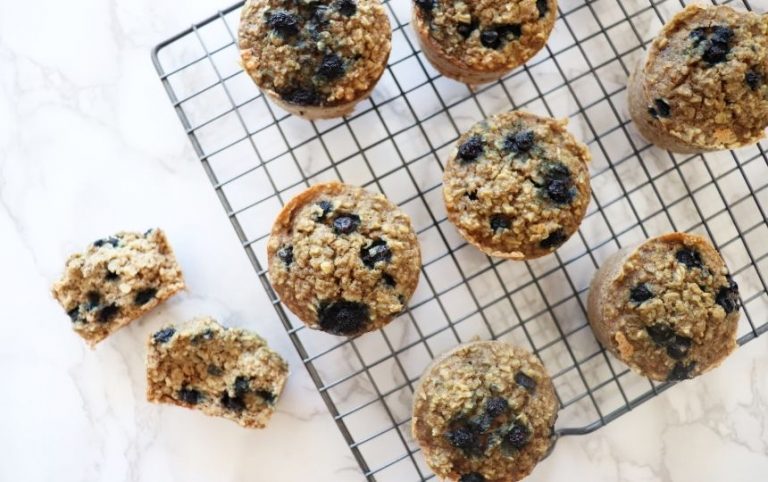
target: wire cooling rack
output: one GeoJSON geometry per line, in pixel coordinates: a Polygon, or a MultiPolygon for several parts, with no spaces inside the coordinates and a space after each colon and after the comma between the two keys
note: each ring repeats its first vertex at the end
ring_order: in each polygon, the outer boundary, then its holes
{"type": "MultiPolygon", "coordinates": [[[[601,261],[622,246],[671,230],[699,232],[715,241],[740,285],[743,304],[738,343],[744,344],[768,330],[768,225],[768,160],[764,143],[737,151],[691,156],[673,155],[645,143],[628,120],[625,85],[629,73],[663,23],[686,3],[678,0],[560,0],[558,22],[545,51],[500,81],[474,90],[437,75],[419,51],[409,24],[410,1],[392,0],[385,4],[393,27],[393,47],[388,68],[372,96],[345,119],[309,122],[291,116],[266,100],[239,66],[236,36],[240,2],[161,43],[152,54],[156,68],[186,132],[278,314],[367,480],[406,482],[432,479],[409,432],[410,408],[414,385],[434,356],[473,338],[504,340],[536,352],[553,377],[561,409],[556,431],[557,435],[585,434],[601,427],[669,387],[637,376],[600,348],[588,326],[584,307],[589,280],[601,261]],[[267,278],[265,246],[272,221],[285,201],[315,182],[338,179],[384,193],[411,215],[423,249],[422,279],[407,312],[382,330],[353,339],[339,338],[308,329],[280,304],[267,278]],[[548,116],[570,117],[570,130],[589,145],[594,158],[591,165],[593,200],[579,232],[552,256],[529,262],[492,260],[467,244],[447,221],[441,197],[442,164],[460,132],[487,115],[520,107],[548,116]]],[[[752,9],[747,1],[731,1],[734,6],[752,9]]]]}

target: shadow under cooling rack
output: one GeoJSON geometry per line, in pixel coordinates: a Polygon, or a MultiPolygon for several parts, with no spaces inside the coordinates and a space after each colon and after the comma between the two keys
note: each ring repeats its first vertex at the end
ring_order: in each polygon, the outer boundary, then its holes
{"type": "MultiPolygon", "coordinates": [[[[411,398],[415,382],[436,354],[473,339],[501,339],[532,350],[542,359],[553,378],[561,406],[557,435],[583,434],[601,427],[669,387],[638,376],[601,349],[587,325],[584,302],[590,278],[601,261],[622,246],[671,230],[698,232],[710,238],[721,251],[741,288],[743,311],[738,340],[742,345],[768,330],[768,294],[764,272],[768,272],[768,161],[763,143],[737,151],[691,156],[676,156],[645,144],[628,119],[624,89],[628,74],[661,24],[685,4],[677,0],[560,0],[559,17],[548,47],[526,65],[495,83],[473,90],[439,76],[422,57],[409,26],[410,1],[392,0],[385,4],[393,27],[392,53],[387,70],[373,94],[345,119],[309,122],[291,116],[267,101],[239,67],[236,35],[241,4],[234,5],[163,42],[153,53],[154,64],[184,128],[248,256],[337,425],[368,480],[407,482],[432,479],[409,432],[411,398]],[[407,312],[378,332],[346,340],[307,329],[278,301],[266,275],[265,245],[272,221],[285,201],[314,182],[337,179],[384,193],[412,217],[423,251],[422,280],[407,312]],[[441,194],[442,163],[461,131],[490,114],[517,108],[571,120],[569,129],[591,147],[593,200],[579,232],[552,256],[529,262],[509,262],[487,257],[465,243],[446,219],[441,194]]],[[[746,1],[732,1],[733,5],[752,9],[746,1]]]]}

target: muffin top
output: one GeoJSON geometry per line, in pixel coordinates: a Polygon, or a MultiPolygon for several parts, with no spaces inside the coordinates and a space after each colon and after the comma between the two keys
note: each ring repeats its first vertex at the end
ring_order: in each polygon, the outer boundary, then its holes
{"type": "Polygon", "coordinates": [[[334,334],[350,336],[380,328],[403,311],[417,284],[420,271],[420,248],[409,217],[384,197],[353,186],[332,182],[313,186],[287,203],[275,222],[268,245],[269,272],[272,283],[284,303],[309,326],[334,334]]]}
{"type": "Polygon", "coordinates": [[[444,355],[427,370],[414,394],[412,433],[422,449],[427,463],[439,478],[464,482],[506,482],[517,481],[529,474],[550,449],[558,405],[552,383],[540,361],[533,355],[524,350],[499,341],[483,341],[463,345],[444,355]]]}
{"type": "Polygon", "coordinates": [[[496,115],[476,124],[461,136],[446,165],[444,177],[444,197],[449,218],[466,239],[488,254],[515,259],[533,258],[550,253],[559,247],[578,229],[590,199],[590,186],[587,165],[590,155],[586,147],[575,139],[565,128],[567,121],[540,117],[526,112],[515,111],[496,115]]]}
{"type": "Polygon", "coordinates": [[[465,65],[475,70],[493,71],[513,68],[524,63],[533,56],[545,45],[554,24],[557,12],[557,0],[415,0],[414,17],[417,29],[424,29],[437,48],[455,63],[465,65]]]}
{"type": "Polygon", "coordinates": [[[763,137],[768,121],[768,16],[739,11],[726,6],[712,6],[690,5],[671,20],[652,44],[644,69],[645,77],[644,89],[649,102],[648,111],[655,120],[672,135],[701,148],[731,148],[753,143],[763,137]]]}
{"type": "Polygon", "coordinates": [[[739,316],[739,294],[737,284],[732,280],[720,255],[704,238],[681,233],[671,233],[645,242],[630,255],[611,284],[611,292],[616,294],[614,302],[604,304],[604,318],[615,322],[614,342],[622,358],[645,375],[657,380],[679,380],[693,377],[718,364],[736,345],[735,338],[739,316]]]}
{"type": "Polygon", "coordinates": [[[332,106],[352,101],[364,95],[371,90],[384,71],[391,47],[391,32],[388,18],[379,0],[248,0],[242,11],[239,33],[239,44],[243,66],[260,88],[274,93],[288,103],[306,106],[332,106]]]}

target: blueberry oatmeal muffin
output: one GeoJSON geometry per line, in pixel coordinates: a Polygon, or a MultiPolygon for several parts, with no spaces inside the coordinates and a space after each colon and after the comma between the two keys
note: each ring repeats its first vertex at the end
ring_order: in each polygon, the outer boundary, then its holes
{"type": "Polygon", "coordinates": [[[694,153],[735,148],[755,143],[764,137],[768,120],[768,15],[735,10],[727,6],[690,5],[668,22],[651,45],[647,58],[630,77],[628,97],[631,115],[642,135],[650,142],[662,148],[681,153],[694,153]]]}
{"type": "Polygon", "coordinates": [[[590,159],[590,152],[566,130],[567,121],[541,117],[525,112],[516,111],[496,115],[476,124],[460,137],[446,165],[444,176],[444,198],[449,219],[466,239],[488,255],[519,260],[539,257],[555,251],[578,229],[590,200],[590,185],[587,164],[590,159]]]}
{"type": "Polygon", "coordinates": [[[414,0],[413,25],[425,56],[440,73],[455,80],[469,84],[480,84],[497,80],[513,69],[525,63],[544,47],[554,26],[557,13],[557,0],[414,0]]]}
{"type": "Polygon", "coordinates": [[[123,232],[94,242],[82,253],[74,254],[68,258],[63,276],[52,287],[53,295],[70,317],[73,329],[92,346],[96,344],[114,332],[152,309],[185,287],[182,273],[163,231],[159,229],[151,229],[145,233],[123,232]]]}
{"type": "Polygon", "coordinates": [[[288,366],[281,356],[269,348],[264,340],[254,333],[243,329],[224,328],[211,318],[198,318],[180,326],[166,326],[149,337],[147,361],[147,399],[152,402],[172,404],[197,409],[208,415],[224,417],[248,428],[264,428],[271,417],[288,375],[288,366]]]}
{"type": "Polygon", "coordinates": [[[418,283],[421,261],[418,240],[412,228],[410,218],[382,195],[370,193],[360,188],[334,182],[312,186],[287,203],[275,221],[267,247],[270,278],[283,303],[309,327],[337,335],[350,336],[381,328],[404,310],[418,283]]]}
{"type": "Polygon", "coordinates": [[[557,415],[558,405],[553,385],[542,364],[535,356],[523,350],[499,341],[483,341],[462,345],[439,358],[427,369],[414,393],[412,433],[422,450],[427,463],[440,479],[463,482],[510,482],[520,480],[529,474],[540,460],[548,453],[553,441],[553,428],[557,415]]]}
{"type": "Polygon", "coordinates": [[[261,89],[278,105],[287,111],[308,119],[332,118],[346,115],[354,109],[355,104],[368,96],[383,73],[391,50],[391,31],[389,21],[382,4],[377,0],[248,0],[242,11],[239,33],[239,45],[243,67],[261,89]]]}
{"type": "Polygon", "coordinates": [[[682,380],[692,378],[717,366],[736,348],[736,335],[740,305],[738,288],[720,255],[708,241],[698,236],[682,233],[670,233],[621,250],[605,260],[593,279],[588,298],[588,315],[594,333],[603,346],[639,373],[654,380],[682,380]]]}

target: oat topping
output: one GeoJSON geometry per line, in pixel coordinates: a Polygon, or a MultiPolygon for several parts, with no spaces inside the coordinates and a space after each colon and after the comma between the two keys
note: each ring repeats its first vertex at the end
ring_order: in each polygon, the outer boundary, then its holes
{"type": "Polygon", "coordinates": [[[239,43],[244,68],[260,87],[276,94],[289,103],[305,106],[332,106],[355,100],[371,90],[383,72],[390,49],[391,30],[385,10],[378,0],[249,0],[243,8],[239,36],[239,43]]]}
{"type": "Polygon", "coordinates": [[[578,228],[590,199],[589,176],[586,163],[590,158],[587,148],[572,137],[565,129],[566,122],[549,119],[522,112],[511,112],[494,116],[473,126],[460,139],[446,167],[444,181],[444,195],[449,218],[470,242],[489,254],[520,259],[545,255],[561,246],[578,228]]]}
{"type": "Polygon", "coordinates": [[[289,202],[277,218],[268,245],[270,278],[282,301],[309,326],[337,335],[353,335],[380,328],[404,310],[416,287],[420,270],[420,254],[418,242],[409,218],[382,195],[370,193],[360,188],[337,183],[317,184],[289,202]]]}
{"type": "Polygon", "coordinates": [[[415,0],[416,29],[423,29],[445,56],[474,69],[490,71],[513,68],[525,62],[538,52],[545,44],[553,26],[557,9],[556,0],[455,0],[415,0]]]}
{"type": "Polygon", "coordinates": [[[712,6],[690,5],[666,24],[651,46],[647,59],[631,83],[630,99],[633,104],[633,117],[639,122],[641,131],[652,141],[656,142],[656,131],[670,138],[671,145],[666,145],[662,137],[661,146],[683,151],[689,151],[733,148],[753,143],[763,137],[768,123],[768,86],[764,80],[768,74],[768,16],[737,10],[727,6],[712,6]]]}
{"type": "Polygon", "coordinates": [[[611,275],[598,275],[590,293],[590,318],[599,338],[623,360],[649,377],[659,380],[679,380],[693,377],[715,366],[735,348],[735,336],[739,315],[738,286],[729,274],[721,256],[701,237],[676,233],[649,240],[627,254],[622,253],[608,260],[601,271],[611,275]]]}
{"type": "Polygon", "coordinates": [[[426,371],[414,395],[412,429],[414,437],[421,447],[427,463],[439,478],[464,481],[506,482],[517,481],[529,474],[537,463],[548,451],[558,406],[552,384],[541,362],[534,356],[523,350],[498,341],[465,344],[441,357],[426,371]]]}

